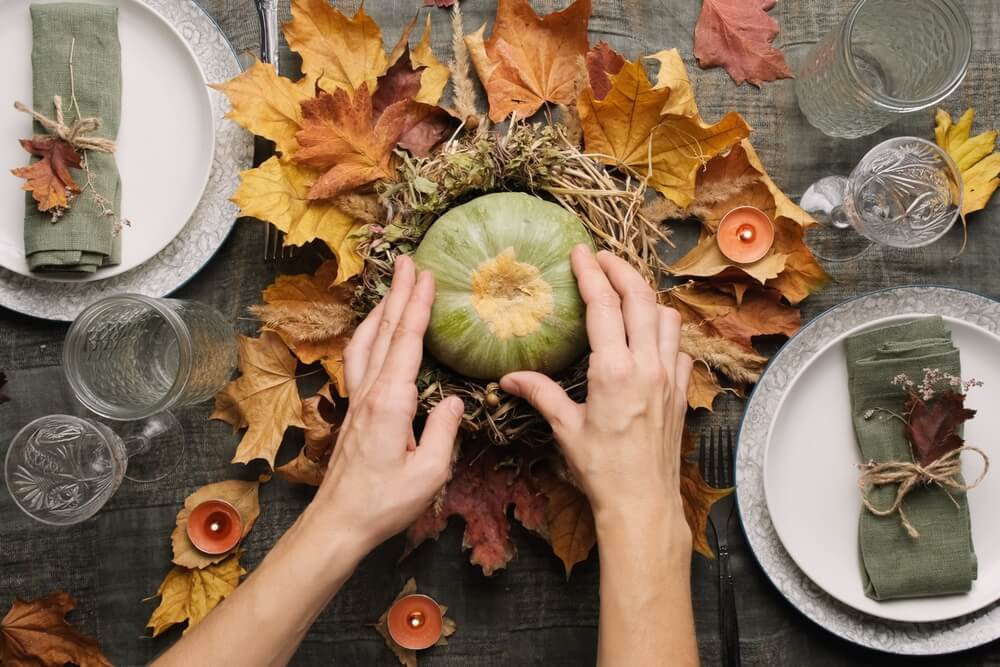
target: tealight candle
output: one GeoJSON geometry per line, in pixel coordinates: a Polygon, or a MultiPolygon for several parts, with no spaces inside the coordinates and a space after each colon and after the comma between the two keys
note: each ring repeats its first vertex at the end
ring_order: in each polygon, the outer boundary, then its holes
{"type": "Polygon", "coordinates": [[[187,524],[187,533],[190,540],[197,549],[208,554],[216,555],[228,552],[239,543],[243,532],[243,523],[238,510],[231,504],[223,500],[214,499],[203,502],[196,506],[189,516],[187,524]]]}
{"type": "Polygon", "coordinates": [[[766,213],[752,206],[743,206],[732,209],[724,215],[717,230],[716,239],[721,252],[731,261],[741,264],[753,263],[763,258],[770,250],[774,241],[774,227],[766,213]]]}
{"type": "Polygon", "coordinates": [[[421,650],[433,646],[441,639],[443,630],[443,619],[440,606],[429,596],[418,594],[412,594],[403,597],[396,601],[389,610],[387,620],[388,631],[393,640],[401,647],[413,650],[421,650]]]}

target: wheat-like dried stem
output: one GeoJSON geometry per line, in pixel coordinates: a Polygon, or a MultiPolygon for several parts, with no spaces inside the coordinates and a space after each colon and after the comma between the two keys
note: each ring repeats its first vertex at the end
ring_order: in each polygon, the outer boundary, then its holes
{"type": "Polygon", "coordinates": [[[460,2],[456,1],[452,7],[452,32],[453,59],[449,64],[453,89],[453,104],[457,112],[463,120],[478,116],[476,101],[476,91],[470,72],[470,62],[468,49],[465,43],[462,16],[460,8],[460,2]]]}
{"type": "Polygon", "coordinates": [[[735,382],[751,384],[758,380],[767,358],[753,352],[749,352],[742,346],[735,342],[725,338],[708,334],[695,324],[686,323],[682,326],[681,339],[681,349],[695,359],[703,361],[712,368],[718,370],[735,382]]]}

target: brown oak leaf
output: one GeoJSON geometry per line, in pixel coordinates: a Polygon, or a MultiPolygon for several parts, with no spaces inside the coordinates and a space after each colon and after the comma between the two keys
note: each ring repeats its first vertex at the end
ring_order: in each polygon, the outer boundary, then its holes
{"type": "Polygon", "coordinates": [[[465,38],[474,65],[487,93],[490,119],[498,123],[516,111],[518,118],[526,118],[537,112],[544,103],[569,104],[574,100],[580,58],[588,51],[587,27],[591,12],[591,0],[577,0],[563,10],[540,17],[526,0],[499,0],[495,21],[490,37],[484,40],[485,26],[465,38]]]}
{"type": "Polygon", "coordinates": [[[701,12],[695,28],[694,43],[694,53],[703,68],[723,66],[737,85],[747,81],[756,86],[761,86],[762,82],[785,78],[792,78],[792,74],[782,53],[771,44],[779,32],[778,22],[766,13],[776,5],[777,0],[703,0],[701,12]]]}
{"type": "Polygon", "coordinates": [[[915,393],[909,392],[904,408],[908,418],[904,429],[905,435],[910,443],[916,461],[922,466],[927,466],[948,453],[963,446],[964,441],[959,432],[961,425],[975,415],[977,411],[964,407],[965,395],[948,389],[929,401],[925,401],[915,393]]]}
{"type": "Polygon", "coordinates": [[[543,535],[546,526],[545,515],[546,501],[520,464],[503,459],[499,448],[486,446],[485,452],[478,446],[466,446],[455,466],[453,476],[445,490],[443,500],[428,509],[408,530],[405,557],[427,539],[436,539],[446,527],[449,516],[460,515],[466,523],[462,548],[471,550],[470,562],[481,567],[485,575],[489,576],[506,565],[516,554],[516,546],[510,541],[507,511],[513,504],[514,516],[528,529],[543,535]]]}
{"type": "Polygon", "coordinates": [[[84,635],[64,617],[76,607],[76,600],[65,591],[59,590],[47,596],[28,601],[15,598],[9,611],[0,623],[0,664],[16,667],[61,667],[68,663],[86,667],[111,667],[111,663],[102,652],[96,639],[84,635]]]}
{"type": "Polygon", "coordinates": [[[187,524],[192,511],[204,501],[215,499],[223,500],[233,505],[239,513],[243,524],[242,537],[249,533],[260,514],[259,493],[260,481],[227,480],[203,486],[188,496],[176,518],[176,525],[171,537],[174,564],[187,568],[204,568],[220,561],[230,555],[231,551],[216,555],[207,554],[197,549],[191,542],[187,533],[187,524]]]}
{"type": "Polygon", "coordinates": [[[21,146],[30,154],[40,159],[28,166],[12,169],[11,173],[17,177],[27,179],[22,189],[31,193],[40,212],[68,207],[68,194],[81,192],[68,168],[82,168],[80,154],[66,141],[56,138],[44,138],[39,139],[20,139],[21,146]]]}
{"type": "Polygon", "coordinates": [[[290,426],[304,427],[302,419],[302,408],[295,377],[297,362],[278,335],[269,331],[263,331],[259,338],[240,337],[240,377],[223,388],[215,397],[215,409],[210,418],[225,421],[236,429],[247,428],[233,459],[233,463],[245,463],[261,457],[272,467],[286,429],[290,426]]]}
{"type": "MultiPolygon", "coordinates": [[[[404,648],[394,641],[388,631],[388,614],[390,606],[380,617],[374,627],[376,631],[384,640],[387,646],[393,653],[404,667],[417,667],[418,663],[417,652],[411,649],[404,648]]],[[[435,646],[443,646],[448,644],[447,639],[457,631],[457,625],[454,620],[446,616],[448,607],[439,604],[442,616],[442,636],[435,646]]],[[[410,578],[396,597],[393,602],[397,601],[403,597],[417,593],[417,586],[414,578],[410,578]]]]}
{"type": "Polygon", "coordinates": [[[170,570],[159,587],[157,593],[162,599],[147,622],[147,627],[152,628],[154,638],[174,625],[187,621],[188,625],[184,632],[185,634],[199,622],[238,586],[240,577],[247,572],[239,564],[240,552],[231,555],[224,560],[201,569],[191,569],[175,566],[170,570]]]}

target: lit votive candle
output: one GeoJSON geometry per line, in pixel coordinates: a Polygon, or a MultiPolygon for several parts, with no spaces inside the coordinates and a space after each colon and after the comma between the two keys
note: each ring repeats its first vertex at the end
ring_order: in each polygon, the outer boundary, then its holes
{"type": "Polygon", "coordinates": [[[187,533],[192,544],[199,550],[207,554],[216,555],[228,552],[238,544],[242,536],[243,524],[239,511],[231,504],[223,500],[213,499],[202,502],[196,506],[188,518],[187,533]]]}
{"type": "Polygon", "coordinates": [[[394,603],[388,612],[387,623],[388,631],[393,640],[401,647],[413,650],[422,650],[435,645],[441,638],[443,630],[443,620],[440,606],[429,595],[413,594],[401,598],[394,603]]]}
{"type": "Polygon", "coordinates": [[[774,241],[774,227],[766,213],[752,206],[741,206],[731,210],[723,216],[717,231],[716,239],[721,252],[730,260],[739,264],[749,264],[762,259],[770,250],[774,241]]]}

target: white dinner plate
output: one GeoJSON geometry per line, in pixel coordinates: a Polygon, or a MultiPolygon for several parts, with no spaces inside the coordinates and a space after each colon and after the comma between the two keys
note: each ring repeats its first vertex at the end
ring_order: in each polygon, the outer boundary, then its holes
{"type": "MultiPolygon", "coordinates": [[[[737,498],[747,541],[765,572],[783,595],[807,617],[839,636],[868,647],[901,654],[939,654],[976,647],[1000,636],[1000,530],[992,515],[1000,499],[1000,478],[994,469],[980,487],[969,492],[973,536],[980,569],[970,594],[883,602],[870,601],[863,593],[857,534],[861,505],[857,481],[859,457],[851,426],[843,344],[844,337],[872,327],[928,315],[944,317],[962,354],[963,374],[984,380],[986,386],[971,391],[968,404],[980,411],[966,426],[966,439],[991,455],[1000,455],[993,434],[1000,432],[1000,412],[993,406],[1000,395],[1000,303],[969,292],[940,287],[901,287],[868,294],[838,305],[810,322],[775,355],[748,401],[740,431],[736,465],[737,498]]],[[[970,478],[978,474],[980,463],[971,458],[963,461],[970,478]]]]}
{"type": "MultiPolygon", "coordinates": [[[[91,274],[30,272],[24,253],[22,224],[25,204],[22,180],[4,172],[0,188],[0,266],[25,276],[52,281],[96,281],[128,271],[153,257],[177,236],[195,210],[203,194],[212,164],[215,125],[205,77],[197,60],[181,35],[155,11],[135,0],[96,0],[97,4],[117,5],[122,71],[122,110],[116,157],[122,182],[122,216],[132,224],[122,230],[122,260],[120,265],[102,268],[91,274]]],[[[29,156],[16,140],[32,136],[32,118],[12,108],[15,99],[32,106],[32,34],[29,6],[38,0],[4,0],[0,5],[0,62],[4,63],[3,103],[0,107],[0,164],[9,168],[28,163],[29,156]]],[[[51,101],[38,103],[37,110],[49,116],[53,113],[51,101]]]]}
{"type": "MultiPolygon", "coordinates": [[[[159,297],[171,293],[195,275],[221,246],[236,220],[238,209],[229,199],[238,185],[239,173],[252,165],[253,137],[224,116],[230,107],[224,95],[205,84],[226,81],[241,72],[240,60],[220,28],[195,0],[89,0],[118,6],[124,80],[122,124],[119,140],[119,163],[123,184],[123,212],[133,223],[123,234],[123,265],[100,270],[91,278],[68,278],[64,275],[27,274],[21,239],[24,201],[19,180],[0,168],[0,305],[39,318],[68,321],[92,302],[112,294],[130,292],[159,297]],[[147,137],[148,115],[161,125],[155,136],[147,137]],[[145,83],[135,78],[146,71],[145,83]],[[3,268],[18,262],[20,267],[3,268]]],[[[0,105],[0,153],[6,166],[25,163],[26,153],[11,157],[10,150],[21,151],[15,139],[31,129],[29,119],[12,108],[15,93],[30,104],[30,18],[27,12],[28,0],[0,0],[0,52],[4,57],[3,92],[11,98],[0,105]],[[9,72],[17,85],[6,86],[9,72]]]]}

